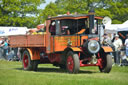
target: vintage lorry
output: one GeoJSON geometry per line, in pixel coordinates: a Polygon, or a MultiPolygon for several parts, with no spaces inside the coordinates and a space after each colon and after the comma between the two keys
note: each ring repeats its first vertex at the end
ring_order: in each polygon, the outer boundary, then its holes
{"type": "Polygon", "coordinates": [[[99,34],[98,29],[103,26],[102,25],[98,26],[102,21],[102,17],[95,16],[93,10],[90,10],[88,14],[86,15],[64,15],[55,17],[51,17],[46,20],[46,30],[45,32],[41,34],[31,35],[23,35],[13,36],[9,36],[9,43],[10,47],[16,47],[21,48],[21,56],[23,68],[25,70],[32,70],[36,71],[39,63],[40,64],[50,63],[55,66],[59,66],[61,68],[65,69],[70,73],[78,73],[80,68],[80,67],[91,66],[98,66],[100,71],[101,72],[108,73],[111,71],[112,65],[112,56],[109,54],[113,51],[111,47],[107,46],[103,46],[100,42],[99,34]]]}

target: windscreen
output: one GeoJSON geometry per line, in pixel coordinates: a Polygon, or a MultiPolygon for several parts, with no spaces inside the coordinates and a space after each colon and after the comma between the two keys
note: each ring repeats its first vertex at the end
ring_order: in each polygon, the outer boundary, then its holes
{"type": "MultiPolygon", "coordinates": [[[[75,20],[71,19],[67,19],[65,20],[61,20],[61,27],[62,31],[64,28],[70,31],[70,35],[76,34],[83,29],[86,29],[84,30],[88,29],[88,23],[87,19],[83,19],[75,20]]],[[[83,33],[84,35],[84,32],[83,33]]]]}

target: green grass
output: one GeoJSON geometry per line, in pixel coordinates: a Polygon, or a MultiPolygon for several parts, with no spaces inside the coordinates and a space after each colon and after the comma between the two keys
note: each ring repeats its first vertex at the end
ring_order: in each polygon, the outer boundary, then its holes
{"type": "Polygon", "coordinates": [[[122,67],[114,66],[109,74],[104,73],[100,73],[98,67],[84,67],[80,68],[80,72],[77,74],[70,74],[65,71],[53,66],[50,64],[43,64],[39,65],[39,68],[37,72],[29,71],[24,71],[22,70],[22,66],[21,62],[16,62],[0,60],[0,85],[128,85],[128,79],[127,81],[128,75],[128,67],[122,67]]]}

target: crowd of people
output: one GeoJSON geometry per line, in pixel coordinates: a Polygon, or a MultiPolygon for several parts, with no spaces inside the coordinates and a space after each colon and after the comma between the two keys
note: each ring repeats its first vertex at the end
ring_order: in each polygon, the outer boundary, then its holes
{"type": "Polygon", "coordinates": [[[127,61],[128,53],[128,35],[125,36],[127,37],[124,44],[123,43],[121,39],[120,39],[118,34],[115,34],[113,39],[111,39],[107,34],[103,34],[105,35],[102,37],[104,37],[102,43],[104,45],[108,45],[112,47],[113,51],[112,56],[114,57],[114,61],[113,65],[124,66],[124,65],[128,65],[128,59],[127,61]]]}
{"type": "MultiPolygon", "coordinates": [[[[13,48],[9,47],[8,40],[8,38],[6,37],[0,37],[0,59],[10,60],[8,61],[12,60],[16,60],[16,61],[20,60],[20,56],[19,58],[20,55],[20,51],[19,53],[20,48],[13,48]]],[[[41,25],[38,25],[36,29],[31,29],[26,33],[29,35],[33,35],[45,33],[46,29],[45,30],[45,25],[43,24],[39,24],[41,25]]]]}
{"type": "Polygon", "coordinates": [[[18,56],[18,48],[10,48],[8,44],[8,38],[3,37],[1,38],[0,39],[0,59],[10,60],[8,61],[13,60],[19,60],[20,58],[18,56]]]}

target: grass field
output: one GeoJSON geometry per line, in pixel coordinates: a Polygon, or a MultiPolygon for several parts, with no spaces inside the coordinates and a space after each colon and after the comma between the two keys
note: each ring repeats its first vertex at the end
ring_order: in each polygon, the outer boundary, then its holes
{"type": "Polygon", "coordinates": [[[53,66],[50,64],[43,64],[39,65],[39,68],[37,72],[29,71],[24,71],[22,70],[22,66],[21,62],[8,61],[0,60],[0,85],[128,85],[128,67],[122,67],[114,66],[109,74],[101,73],[99,71],[98,67],[84,67],[80,68],[80,72],[77,74],[70,74],[65,71],[53,66]]]}

